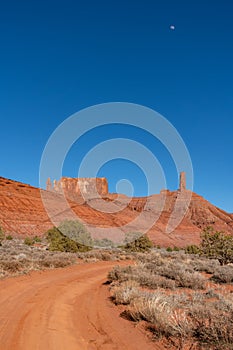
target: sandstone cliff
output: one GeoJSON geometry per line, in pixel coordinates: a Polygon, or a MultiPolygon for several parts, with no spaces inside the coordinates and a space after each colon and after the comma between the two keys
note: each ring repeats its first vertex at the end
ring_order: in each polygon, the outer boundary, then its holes
{"type": "MultiPolygon", "coordinates": [[[[175,191],[163,191],[159,194],[151,196],[147,198],[128,198],[127,196],[107,193],[107,183],[106,179],[100,181],[101,185],[99,189],[103,198],[93,196],[83,199],[76,190],[74,197],[71,196],[73,180],[68,181],[64,179],[62,183],[65,189],[66,195],[69,191],[68,201],[73,213],[77,215],[79,219],[93,227],[108,228],[110,235],[112,227],[122,227],[122,231],[125,230],[123,225],[127,225],[127,231],[139,231],[146,227],[149,220],[158,219],[155,224],[151,227],[148,233],[155,244],[169,246],[184,246],[188,244],[198,243],[201,230],[207,225],[211,225],[215,228],[233,235],[233,216],[216,207],[200,196],[191,192],[191,201],[188,209],[183,219],[176,229],[170,233],[166,233],[166,228],[169,221],[174,215],[174,207],[178,200],[182,208],[183,195],[187,192],[175,191]],[[164,200],[163,211],[160,214],[160,207],[164,200]],[[139,213],[143,213],[142,217],[139,213]]],[[[70,213],[64,206],[61,195],[59,191],[45,191],[16,181],[0,178],[0,223],[6,233],[14,235],[41,235],[55,223],[59,224],[62,220],[72,218],[70,213]],[[41,198],[41,193],[46,196],[48,202],[52,210],[53,224],[43,205],[41,198]]]]}

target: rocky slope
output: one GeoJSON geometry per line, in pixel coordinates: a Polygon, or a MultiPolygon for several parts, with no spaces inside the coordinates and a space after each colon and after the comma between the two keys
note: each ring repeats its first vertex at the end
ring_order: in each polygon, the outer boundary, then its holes
{"type": "MultiPolygon", "coordinates": [[[[173,246],[184,246],[188,244],[198,243],[200,234],[203,227],[210,225],[217,229],[233,235],[233,216],[216,207],[200,196],[189,191],[161,191],[161,193],[145,198],[129,198],[123,195],[111,194],[106,194],[101,198],[86,198],[85,200],[80,196],[74,199],[68,198],[66,202],[61,194],[53,191],[46,191],[18,182],[0,177],[0,223],[5,233],[13,235],[41,235],[52,226],[58,224],[63,220],[76,218],[89,225],[89,229],[95,233],[95,228],[98,227],[98,237],[101,237],[101,232],[107,229],[107,233],[111,239],[115,238],[115,233],[114,228],[119,228],[119,232],[142,231],[148,231],[149,235],[156,245],[173,246]],[[184,208],[184,204],[187,196],[192,197],[189,206],[182,220],[176,228],[169,231],[168,227],[172,227],[171,223],[175,221],[184,208]],[[49,208],[49,216],[46,211],[43,204],[42,197],[49,208]]],[[[102,237],[107,237],[105,232],[102,237]]]]}

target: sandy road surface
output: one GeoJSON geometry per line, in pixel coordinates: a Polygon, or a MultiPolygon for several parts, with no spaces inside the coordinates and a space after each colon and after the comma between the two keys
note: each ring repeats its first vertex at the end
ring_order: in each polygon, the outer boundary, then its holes
{"type": "Polygon", "coordinates": [[[144,335],[130,322],[119,317],[119,311],[109,300],[108,286],[103,285],[108,271],[115,265],[120,263],[106,262],[97,262],[99,263],[77,265],[66,268],[40,272],[33,272],[29,275],[0,281],[0,350],[74,350],[114,349],[145,350],[156,349],[155,345],[148,341],[144,335]]]}

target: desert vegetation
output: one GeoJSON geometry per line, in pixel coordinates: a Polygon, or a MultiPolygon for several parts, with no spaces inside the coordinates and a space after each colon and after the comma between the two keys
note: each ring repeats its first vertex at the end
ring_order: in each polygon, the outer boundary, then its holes
{"type": "Polygon", "coordinates": [[[83,245],[76,241],[63,234],[58,228],[54,227],[48,231],[46,237],[49,244],[48,248],[50,251],[54,251],[69,252],[73,253],[81,251],[82,252],[87,251],[91,249],[89,246],[83,245]]]}
{"type": "MultiPolygon", "coordinates": [[[[96,249],[84,251],[71,252],[63,251],[57,251],[49,250],[49,244],[46,240],[42,240],[39,244],[35,243],[29,245],[22,239],[14,238],[10,240],[4,239],[0,248],[0,278],[10,276],[14,276],[27,273],[34,270],[40,270],[65,267],[73,264],[86,263],[93,263],[99,261],[117,261],[129,259],[133,259],[131,255],[125,253],[118,249],[114,249],[111,251],[103,249],[96,249]]],[[[34,241],[34,238],[29,238],[33,241],[34,241]]]]}
{"type": "Polygon", "coordinates": [[[145,235],[139,232],[128,232],[130,233],[126,233],[124,243],[125,244],[121,247],[126,251],[131,252],[146,252],[150,250],[153,246],[153,244],[150,240],[147,235],[145,235]]]}
{"type": "Polygon", "coordinates": [[[121,313],[122,317],[138,323],[142,322],[146,323],[146,329],[150,331],[152,338],[156,341],[162,341],[164,345],[172,349],[211,349],[215,350],[226,349],[233,349],[233,297],[231,291],[233,291],[233,267],[229,265],[222,266],[218,259],[209,259],[203,256],[187,254],[183,251],[175,251],[169,252],[164,249],[156,249],[149,254],[137,254],[135,258],[136,262],[132,265],[122,267],[116,266],[108,275],[108,280],[110,284],[111,298],[115,304],[125,305],[124,311],[121,313]]]}
{"type": "Polygon", "coordinates": [[[201,256],[204,256],[210,259],[217,259],[222,266],[229,263],[233,263],[233,236],[220,231],[215,231],[210,225],[203,230],[201,234],[201,243],[199,247],[194,245],[188,246],[186,248],[186,253],[193,254],[197,254],[201,256]]]}
{"type": "Polygon", "coordinates": [[[2,227],[0,225],[0,247],[2,245],[2,241],[3,241],[5,237],[2,227]]]}
{"type": "MultiPolygon", "coordinates": [[[[116,243],[107,238],[99,239],[92,239],[90,234],[82,223],[76,220],[64,220],[58,227],[54,227],[46,232],[46,237],[49,243],[49,251],[76,252],[81,252],[90,251],[93,247],[102,248],[119,248],[126,252],[146,252],[150,250],[153,246],[153,244],[147,236],[139,232],[132,232],[126,233],[124,241],[122,246],[120,246],[116,243]]],[[[33,244],[33,240],[29,238],[29,242],[24,242],[28,245],[33,244]]]]}
{"type": "MultiPolygon", "coordinates": [[[[68,253],[56,252],[52,252],[45,250],[46,246],[38,247],[32,246],[34,245],[30,243],[28,246],[28,240],[18,239],[6,239],[2,241],[2,245],[0,248],[0,278],[15,275],[24,274],[29,272],[33,270],[39,270],[43,269],[64,267],[72,264],[76,262],[77,258],[74,254],[68,253]]],[[[34,241],[33,238],[30,238],[31,241],[34,241]]]]}
{"type": "Polygon", "coordinates": [[[29,236],[21,239],[13,237],[9,235],[5,236],[0,228],[0,278],[8,276],[23,274],[27,273],[33,270],[62,267],[81,262],[89,263],[96,262],[101,260],[106,261],[113,261],[129,259],[133,259],[133,252],[140,250],[144,251],[148,249],[148,239],[143,239],[136,243],[136,249],[130,246],[119,248],[115,243],[108,239],[93,240],[83,224],[77,221],[66,220],[57,227],[54,227],[47,231],[42,238],[37,236],[29,236]],[[95,244],[98,248],[94,248],[95,244]]]}
{"type": "Polygon", "coordinates": [[[31,271],[66,267],[73,264],[86,263],[93,263],[99,261],[118,261],[128,259],[132,259],[131,255],[127,254],[119,249],[112,249],[111,251],[104,249],[93,249],[91,250],[81,247],[77,249],[76,242],[67,240],[63,241],[64,238],[56,240],[57,231],[52,228],[52,234],[53,238],[55,230],[55,241],[50,241],[45,238],[39,239],[39,243],[37,237],[26,237],[25,239],[13,238],[8,239],[7,236],[3,238],[0,248],[0,278],[19,275],[28,273],[31,271]],[[55,244],[55,249],[53,250],[53,244],[55,244]]]}
{"type": "Polygon", "coordinates": [[[173,349],[208,349],[212,350],[233,349],[233,270],[231,253],[232,249],[232,238],[207,227],[203,232],[200,247],[190,246],[182,250],[175,247],[169,249],[154,247],[148,237],[138,232],[126,234],[123,246],[117,248],[115,243],[109,240],[93,240],[83,225],[78,222],[65,221],[60,226],[50,229],[42,239],[36,236],[19,239],[8,237],[0,230],[0,278],[22,274],[35,270],[64,267],[76,263],[92,263],[101,260],[108,260],[117,261],[129,259],[131,263],[127,266],[117,266],[109,272],[108,279],[112,301],[121,307],[121,316],[133,322],[144,324],[153,340],[160,342],[166,347],[173,349]],[[111,251],[100,246],[111,247],[111,251]],[[96,244],[100,249],[93,248],[96,244]]]}

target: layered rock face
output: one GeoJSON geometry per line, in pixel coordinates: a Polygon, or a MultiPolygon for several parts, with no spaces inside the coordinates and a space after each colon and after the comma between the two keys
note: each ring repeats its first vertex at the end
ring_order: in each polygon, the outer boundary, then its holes
{"type": "Polygon", "coordinates": [[[63,177],[59,180],[54,180],[52,184],[50,178],[47,180],[46,189],[48,191],[64,194],[66,198],[73,200],[81,199],[79,198],[82,197],[85,199],[96,198],[108,195],[108,183],[106,177],[98,178],[79,178],[63,177]]]}
{"type": "Polygon", "coordinates": [[[53,186],[46,191],[18,182],[0,177],[0,223],[5,233],[16,236],[35,235],[43,235],[48,229],[66,219],[72,219],[72,212],[78,219],[88,226],[106,229],[110,236],[112,228],[118,227],[123,233],[133,231],[141,232],[148,227],[148,235],[156,245],[167,246],[185,246],[189,244],[197,244],[200,239],[200,233],[205,226],[210,225],[229,234],[233,234],[233,216],[216,207],[200,196],[187,190],[182,186],[176,191],[164,190],[159,194],[148,197],[132,198],[122,195],[108,193],[106,179],[85,179],[76,186],[78,179],[63,178],[61,185],[68,197],[68,204],[72,210],[68,210],[64,203],[60,189],[53,186]],[[178,225],[173,231],[167,232],[168,223],[175,221],[185,206],[186,196],[191,196],[190,204],[178,225]],[[93,187],[95,181],[101,196],[95,196],[95,191],[91,191],[92,195],[86,199],[80,195],[80,183],[86,186],[87,191],[93,187]],[[42,199],[44,195],[52,211],[49,216],[44,206],[42,199]],[[147,225],[152,222],[151,228],[147,225]]]}
{"type": "Polygon", "coordinates": [[[108,195],[108,183],[106,178],[75,178],[63,177],[59,180],[54,180],[52,184],[50,177],[47,181],[47,185],[46,187],[47,191],[50,191],[58,193],[62,193],[66,196],[64,197],[74,200],[78,198],[79,199],[81,195],[85,199],[102,197],[108,195]]]}

